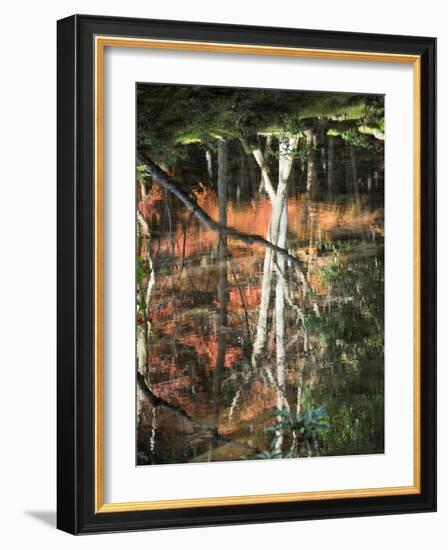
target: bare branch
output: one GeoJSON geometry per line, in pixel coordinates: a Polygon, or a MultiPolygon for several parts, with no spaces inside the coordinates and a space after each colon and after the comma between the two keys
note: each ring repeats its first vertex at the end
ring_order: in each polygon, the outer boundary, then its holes
{"type": "MultiPolygon", "coordinates": [[[[137,371],[136,376],[137,387],[139,388],[152,407],[161,407],[172,412],[191,424],[191,426],[200,432],[214,438],[217,443],[220,444],[232,443],[232,440],[218,433],[214,430],[204,425],[196,420],[180,407],[165,400],[155,395],[148,386],[144,377],[141,373],[137,371]]],[[[251,452],[260,452],[260,449],[256,447],[252,447],[247,444],[241,443],[242,447],[246,448],[251,452]]]]}
{"type": "Polygon", "coordinates": [[[265,189],[271,201],[274,202],[276,193],[272,184],[269,168],[264,155],[259,147],[252,151],[254,157],[261,171],[265,189]]]}
{"type": "Polygon", "coordinates": [[[299,264],[299,260],[293,256],[286,250],[272,243],[258,235],[241,232],[232,227],[224,226],[213,220],[198,204],[195,196],[182,188],[181,184],[177,182],[161,168],[151,160],[139,154],[137,159],[139,163],[145,166],[144,170],[158,181],[160,185],[172,193],[189,209],[193,212],[200,222],[213,232],[250,244],[259,244],[276,252],[281,255],[286,257],[295,264],[299,264]]]}

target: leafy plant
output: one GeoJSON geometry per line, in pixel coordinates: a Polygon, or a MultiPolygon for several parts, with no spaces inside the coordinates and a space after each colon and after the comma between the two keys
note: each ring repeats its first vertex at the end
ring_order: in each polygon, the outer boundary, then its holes
{"type": "Polygon", "coordinates": [[[319,269],[318,272],[323,283],[331,284],[339,281],[344,275],[342,268],[344,267],[341,261],[339,252],[336,251],[328,266],[319,269]]]}
{"type": "Polygon", "coordinates": [[[329,420],[325,405],[314,408],[312,407],[306,409],[303,413],[292,412],[284,408],[281,410],[276,409],[273,414],[277,419],[276,424],[267,428],[267,431],[276,432],[281,431],[290,431],[295,434],[299,441],[307,441],[311,444],[315,443],[319,434],[326,432],[329,428],[329,420]]]}
{"type": "Polygon", "coordinates": [[[280,410],[275,408],[271,414],[276,418],[276,423],[266,428],[266,432],[273,432],[274,436],[271,440],[270,449],[244,458],[252,460],[261,460],[297,457],[297,449],[292,445],[288,451],[284,451],[278,446],[279,434],[287,435],[288,434],[296,438],[297,446],[305,444],[317,454],[317,444],[319,436],[328,431],[330,425],[328,416],[325,406],[322,405],[318,407],[309,407],[302,413],[294,413],[285,408],[280,410]]]}

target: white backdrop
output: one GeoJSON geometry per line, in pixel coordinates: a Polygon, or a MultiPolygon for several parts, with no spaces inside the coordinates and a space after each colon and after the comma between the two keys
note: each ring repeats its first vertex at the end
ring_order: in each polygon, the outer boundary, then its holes
{"type": "Polygon", "coordinates": [[[413,236],[412,224],[413,200],[413,70],[410,64],[371,63],[328,60],[249,56],[123,48],[107,48],[105,55],[105,266],[105,499],[106,503],[318,491],[413,485],[413,421],[412,417],[413,381],[413,236]],[[159,465],[135,468],[135,373],[133,368],[135,355],[135,334],[133,330],[135,314],[135,195],[124,182],[132,182],[135,176],[135,82],[171,82],[174,74],[177,83],[268,87],[274,82],[279,89],[302,89],[350,91],[385,94],[386,141],[385,148],[385,453],[378,455],[327,457],[312,460],[258,461],[229,461],[224,463],[159,465]],[[396,312],[400,312],[400,323],[395,320],[396,312]]]}
{"type": "MultiPolygon", "coordinates": [[[[448,35],[444,23],[443,2],[426,0],[424,12],[419,2],[394,3],[384,0],[361,5],[358,1],[300,3],[295,0],[285,0],[280,4],[228,0],[222,4],[205,1],[166,0],[162,3],[108,0],[71,1],[55,4],[16,0],[3,9],[1,41],[2,68],[0,112],[2,162],[0,211],[2,263],[0,293],[1,329],[0,440],[2,450],[0,464],[0,539],[6,548],[21,548],[31,544],[49,548],[122,548],[123,544],[169,548],[227,548],[231,546],[269,548],[292,544],[316,550],[330,548],[359,549],[388,548],[398,545],[410,550],[427,547],[443,549],[446,539],[446,523],[448,519],[448,477],[443,468],[448,459],[448,443],[442,437],[448,414],[447,399],[440,402],[439,513],[427,514],[188,530],[75,538],[54,530],[55,490],[55,183],[55,103],[56,19],[75,13],[91,13],[145,17],[402,34],[439,36],[439,98],[448,95],[448,35]]],[[[440,243],[448,230],[448,219],[443,210],[448,206],[447,169],[443,164],[439,172],[440,243]]],[[[442,396],[448,377],[445,367],[448,357],[441,337],[439,382],[442,396]]],[[[439,311],[448,307],[447,287],[440,285],[439,311]]],[[[448,265],[442,254],[439,260],[440,281],[448,278],[448,265]]],[[[442,153],[448,149],[448,136],[441,132],[439,149],[442,153]]],[[[448,120],[446,104],[439,102],[440,121],[448,120]]],[[[444,336],[448,325],[440,322],[439,333],[444,336]]]]}

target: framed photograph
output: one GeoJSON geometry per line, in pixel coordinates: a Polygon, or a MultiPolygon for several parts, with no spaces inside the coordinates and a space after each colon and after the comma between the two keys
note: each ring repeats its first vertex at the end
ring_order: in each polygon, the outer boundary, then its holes
{"type": "Polygon", "coordinates": [[[58,23],[58,527],[72,534],[433,511],[436,505],[435,401],[436,275],[435,220],[435,38],[429,38],[75,15],[58,23]]]}

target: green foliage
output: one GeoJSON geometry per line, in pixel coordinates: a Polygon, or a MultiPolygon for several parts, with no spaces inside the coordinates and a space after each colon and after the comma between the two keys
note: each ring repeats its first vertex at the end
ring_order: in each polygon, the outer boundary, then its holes
{"type": "Polygon", "coordinates": [[[346,245],[336,242],[322,244],[321,252],[331,252],[331,259],[328,266],[320,270],[320,275],[326,283],[331,284],[331,296],[350,296],[350,301],[322,308],[318,314],[310,308],[305,315],[305,328],[321,342],[320,349],[312,350],[306,360],[304,380],[314,380],[308,392],[308,402],[303,391],[303,405],[308,406],[316,402],[325,402],[331,421],[331,428],[320,435],[320,449],[322,455],[354,454],[376,452],[384,446],[384,310],[383,300],[384,268],[382,246],[376,245],[370,250],[356,244],[346,245]],[[341,256],[350,250],[348,257],[342,260],[341,256]]]}
{"type": "Polygon", "coordinates": [[[384,99],[380,96],[368,96],[364,98],[364,110],[352,110],[351,117],[330,117],[329,127],[327,130],[327,135],[332,136],[337,136],[358,148],[368,148],[372,146],[372,138],[382,141],[384,140],[384,99]]]}
{"type": "Polygon", "coordinates": [[[144,175],[146,175],[146,169],[147,165],[143,164],[138,164],[137,167],[137,173],[139,176],[144,175]]]}
{"type": "Polygon", "coordinates": [[[149,187],[150,181],[151,178],[145,170],[146,166],[145,164],[138,164],[136,168],[136,175],[138,183],[142,184],[147,188],[149,187]]]}
{"type": "MultiPolygon", "coordinates": [[[[382,102],[377,97],[349,93],[319,92],[241,88],[221,88],[215,87],[154,84],[140,84],[137,89],[137,125],[138,147],[145,149],[156,162],[169,166],[185,156],[185,145],[196,143],[208,148],[212,147],[218,138],[244,139],[251,149],[258,146],[258,136],[268,134],[276,136],[302,134],[306,129],[315,125],[317,118],[325,127],[326,121],[343,121],[353,127],[353,121],[357,121],[356,131],[357,126],[373,121],[377,128],[382,102]]],[[[361,139],[357,145],[362,146],[361,139]]]]}
{"type": "Polygon", "coordinates": [[[305,442],[309,448],[314,450],[314,454],[318,454],[318,440],[320,436],[329,430],[330,425],[328,415],[325,406],[322,405],[318,407],[308,407],[301,413],[294,413],[285,408],[280,410],[275,408],[272,413],[276,423],[265,428],[267,433],[274,433],[270,443],[270,449],[245,458],[247,459],[260,460],[298,457],[298,450],[305,442]],[[281,433],[283,437],[296,438],[297,445],[292,445],[288,451],[284,451],[277,445],[281,433]]]}
{"type": "Polygon", "coordinates": [[[139,256],[137,256],[136,274],[137,284],[140,284],[142,279],[147,276],[148,276],[149,267],[145,261],[139,256]]]}
{"type": "Polygon", "coordinates": [[[319,269],[318,273],[322,282],[328,285],[336,283],[343,277],[342,263],[340,257],[340,252],[336,250],[332,259],[329,264],[325,267],[319,269]]]}
{"type": "Polygon", "coordinates": [[[326,407],[323,405],[315,408],[306,408],[303,413],[299,413],[290,411],[285,408],[281,410],[276,409],[273,413],[277,420],[276,425],[267,427],[267,431],[275,432],[282,431],[290,431],[295,433],[299,440],[306,440],[314,444],[318,436],[329,429],[329,420],[326,407]]]}
{"type": "MultiPolygon", "coordinates": [[[[379,127],[373,127],[365,124],[358,127],[358,132],[362,133],[360,134],[373,135],[376,139],[383,140],[384,140],[384,129],[379,127]]],[[[381,125],[384,127],[384,124],[381,125]]]]}
{"type": "Polygon", "coordinates": [[[360,132],[359,128],[363,128],[363,126],[358,127],[351,127],[345,130],[339,130],[335,128],[331,128],[327,131],[327,135],[332,136],[338,136],[344,141],[358,148],[362,148],[366,149],[370,147],[370,142],[367,136],[369,135],[373,135],[373,133],[364,132],[360,132]]]}
{"type": "Polygon", "coordinates": [[[284,454],[281,449],[276,448],[277,439],[274,437],[271,441],[269,450],[263,451],[254,455],[248,456],[244,458],[247,460],[264,460],[273,459],[290,458],[289,454],[284,454]]]}

